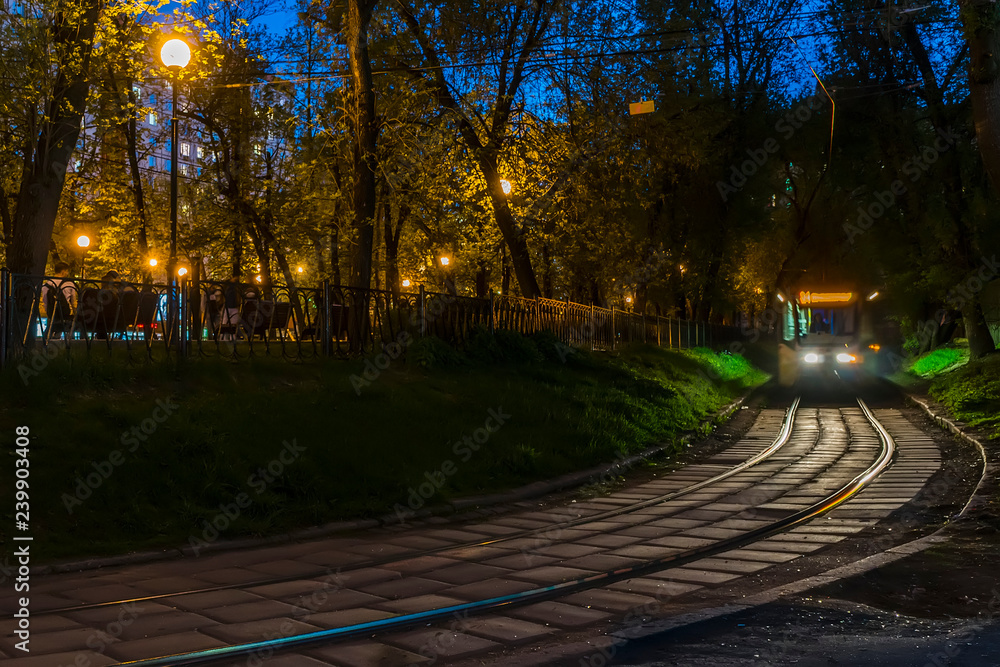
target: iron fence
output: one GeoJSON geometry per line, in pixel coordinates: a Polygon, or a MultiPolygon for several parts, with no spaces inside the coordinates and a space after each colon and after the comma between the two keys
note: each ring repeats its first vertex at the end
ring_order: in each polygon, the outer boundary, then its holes
{"type": "Polygon", "coordinates": [[[671,348],[717,347],[742,338],[739,328],[540,298],[532,299],[508,296],[481,299],[424,291],[396,293],[384,290],[365,290],[324,283],[318,287],[263,286],[225,281],[183,281],[176,285],[131,283],[21,275],[0,269],[0,365],[9,365],[31,355],[102,351],[134,360],[179,356],[216,357],[237,360],[260,356],[272,356],[298,361],[321,357],[353,357],[380,351],[393,342],[403,346],[422,336],[435,336],[460,347],[477,327],[515,331],[528,335],[548,330],[566,344],[608,350],[627,343],[644,342],[671,348]]]}

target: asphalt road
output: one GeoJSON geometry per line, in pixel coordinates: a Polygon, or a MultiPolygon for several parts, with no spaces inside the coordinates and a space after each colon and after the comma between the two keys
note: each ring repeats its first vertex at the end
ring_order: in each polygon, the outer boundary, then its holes
{"type": "Polygon", "coordinates": [[[622,647],[609,665],[643,667],[741,667],[753,665],[815,667],[876,665],[880,667],[996,667],[1000,662],[1000,610],[992,613],[984,607],[982,621],[974,618],[948,620],[915,618],[836,599],[807,598],[762,607],[698,624],[622,647]]]}

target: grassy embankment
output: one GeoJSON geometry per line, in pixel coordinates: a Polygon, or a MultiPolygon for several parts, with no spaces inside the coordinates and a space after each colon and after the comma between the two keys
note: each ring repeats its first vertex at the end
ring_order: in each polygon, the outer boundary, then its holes
{"type": "MultiPolygon", "coordinates": [[[[268,359],[236,364],[215,360],[138,366],[106,361],[56,360],[26,383],[14,372],[0,377],[5,397],[0,412],[8,480],[14,479],[14,426],[30,427],[30,496],[34,562],[187,545],[193,540],[269,535],[340,519],[378,516],[397,505],[433,505],[443,499],[509,488],[615,459],[619,453],[634,453],[655,442],[674,442],[719,407],[766,377],[741,358],[698,349],[681,353],[641,346],[612,353],[575,352],[568,355],[549,337],[526,338],[503,331],[495,338],[483,333],[460,355],[433,338],[419,341],[368,384],[355,391],[366,362],[323,360],[303,365],[268,359]],[[503,425],[487,418],[503,413],[503,425]]],[[[12,484],[0,484],[0,543],[10,550],[14,503],[12,484]]]]}
{"type": "Polygon", "coordinates": [[[970,425],[980,428],[992,438],[1000,438],[1000,355],[994,354],[976,361],[969,361],[968,345],[960,340],[954,346],[931,351],[913,360],[904,371],[893,376],[893,380],[900,384],[925,391],[938,401],[945,405],[956,418],[970,425]]]}

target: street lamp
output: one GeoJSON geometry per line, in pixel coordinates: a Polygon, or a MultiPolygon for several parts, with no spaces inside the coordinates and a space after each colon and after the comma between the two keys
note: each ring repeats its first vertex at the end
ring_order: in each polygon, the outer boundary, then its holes
{"type": "Polygon", "coordinates": [[[85,235],[80,235],[77,239],[77,244],[82,250],[81,273],[81,278],[85,278],[85,264],[86,252],[91,242],[90,238],[85,235]]]}
{"type": "Polygon", "coordinates": [[[503,191],[505,195],[510,195],[512,190],[512,186],[511,182],[503,178],[500,182],[503,191]]]}
{"type": "Polygon", "coordinates": [[[450,263],[450,259],[446,256],[442,256],[440,259],[442,266],[448,266],[450,263]]]}
{"type": "Polygon", "coordinates": [[[174,38],[165,42],[160,51],[161,60],[171,73],[172,102],[171,113],[171,158],[170,181],[170,254],[167,265],[167,274],[172,283],[174,277],[174,270],[177,260],[177,241],[178,153],[179,130],[178,115],[178,77],[182,69],[189,63],[191,54],[190,48],[187,43],[180,39],[174,38]]]}

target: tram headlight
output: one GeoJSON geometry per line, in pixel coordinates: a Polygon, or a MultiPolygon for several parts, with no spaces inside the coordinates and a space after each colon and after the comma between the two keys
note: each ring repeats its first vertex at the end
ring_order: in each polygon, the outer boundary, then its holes
{"type": "Polygon", "coordinates": [[[837,361],[840,363],[853,363],[857,361],[857,357],[855,355],[843,352],[837,354],[837,361]]]}
{"type": "Polygon", "coordinates": [[[813,364],[818,363],[822,360],[821,356],[815,353],[810,352],[803,356],[803,362],[813,364]]]}

